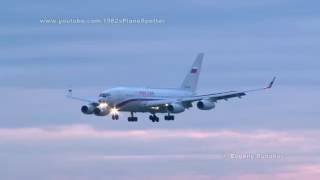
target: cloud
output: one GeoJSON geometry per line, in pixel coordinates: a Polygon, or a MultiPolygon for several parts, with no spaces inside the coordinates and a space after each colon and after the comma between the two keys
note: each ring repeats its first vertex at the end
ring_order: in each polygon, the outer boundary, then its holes
{"type": "Polygon", "coordinates": [[[241,9],[254,8],[270,6],[272,5],[275,6],[283,4],[287,2],[287,0],[266,0],[268,1],[262,0],[241,0],[243,1],[231,0],[220,1],[216,0],[201,0],[199,1],[194,1],[193,0],[194,4],[206,5],[212,7],[223,9],[233,9],[237,8],[241,9]]]}
{"type": "MultiPolygon", "coordinates": [[[[80,154],[86,154],[79,159],[86,160],[122,160],[133,161],[137,159],[142,160],[171,159],[190,159],[205,160],[214,159],[239,160],[239,158],[234,159],[230,158],[233,153],[240,157],[248,155],[267,154],[282,157],[274,159],[280,161],[289,161],[292,163],[296,163],[307,160],[318,160],[312,155],[320,150],[318,143],[320,139],[320,133],[315,131],[287,131],[265,130],[204,130],[182,129],[153,129],[131,130],[111,130],[98,128],[84,124],[74,124],[76,125],[64,126],[41,127],[19,128],[0,128],[0,145],[4,143],[12,147],[26,144],[36,147],[49,143],[53,145],[55,144],[63,148],[68,146],[75,151],[80,151],[77,149],[83,149],[80,154]],[[84,149],[81,144],[90,143],[92,149],[84,149]],[[162,146],[171,147],[163,149],[162,146]],[[144,147],[142,151],[140,147],[144,147]]],[[[254,158],[253,161],[259,161],[259,158],[254,158]]]]}
{"type": "Polygon", "coordinates": [[[227,176],[220,178],[223,180],[257,180],[255,179],[264,180],[274,179],[277,180],[300,180],[302,179],[315,180],[319,179],[320,175],[320,164],[301,164],[303,165],[291,166],[289,165],[271,173],[265,174],[266,173],[256,174],[249,174],[251,173],[234,176],[227,176]]]}
{"type": "Polygon", "coordinates": [[[74,125],[70,126],[65,126],[45,128],[24,128],[0,129],[0,139],[5,140],[3,139],[12,140],[65,140],[86,139],[103,139],[126,138],[137,138],[145,136],[147,132],[141,131],[107,131],[99,130],[87,125],[74,125]]]}
{"type": "MultiPolygon", "coordinates": [[[[319,107],[316,85],[318,81],[318,68],[319,24],[318,2],[306,3],[293,0],[240,0],[161,1],[155,3],[144,0],[124,5],[122,1],[112,3],[100,1],[79,5],[74,9],[74,3],[67,3],[58,0],[48,6],[47,2],[22,2],[9,1],[3,10],[5,16],[0,34],[3,38],[0,44],[2,48],[0,81],[2,87],[14,87],[2,90],[3,111],[0,116],[0,172],[2,179],[104,179],[169,179],[176,180],[203,179],[319,179],[319,170],[320,134],[317,130],[319,113],[315,107],[319,107]],[[137,82],[157,86],[177,85],[175,77],[180,70],[163,73],[160,68],[145,68],[135,73],[136,78],[130,78],[118,72],[133,72],[149,63],[156,67],[160,66],[181,67],[182,60],[187,67],[198,50],[205,51],[208,56],[203,81],[210,92],[218,88],[224,88],[229,83],[237,88],[245,83],[256,85],[253,81],[275,74],[280,77],[277,86],[270,95],[251,95],[236,104],[232,103],[221,103],[215,112],[203,112],[199,114],[188,112],[180,116],[174,124],[164,122],[156,125],[146,121],[128,125],[125,121],[116,123],[104,121],[98,118],[80,115],[78,104],[65,103],[64,90],[51,91],[26,90],[27,87],[38,88],[65,88],[73,85],[82,87],[95,86],[111,86],[119,84],[133,85],[137,82]],[[167,19],[168,23],[160,26],[51,26],[38,24],[38,20],[44,16],[53,17],[72,17],[77,16],[84,18],[112,16],[153,16],[167,19]],[[221,155],[229,152],[238,154],[255,153],[277,153],[284,154],[284,159],[260,160],[221,160],[221,155]],[[161,74],[161,79],[149,78],[143,80],[146,74],[161,74]],[[83,124],[61,126],[61,124],[78,123],[87,123],[89,119],[94,126],[83,124]],[[136,66],[128,66],[128,61],[135,62],[136,66]],[[287,85],[294,86],[287,89],[279,88],[287,85]],[[276,99],[281,99],[283,103],[275,103],[276,99]],[[64,8],[53,8],[63,5],[64,8]],[[245,80],[239,78],[240,73],[245,80]]],[[[93,95],[98,93],[90,90],[93,95]]]]}
{"type": "MultiPolygon", "coordinates": [[[[131,179],[116,172],[123,168],[128,169],[128,174],[135,178],[158,179],[179,179],[183,180],[192,177],[196,179],[267,179],[271,177],[275,179],[290,179],[290,177],[316,177],[319,172],[316,165],[303,164],[303,162],[320,162],[313,154],[317,154],[320,148],[318,144],[320,137],[320,133],[315,131],[288,131],[266,130],[235,130],[231,129],[219,130],[184,129],[153,129],[131,130],[111,130],[84,124],[76,124],[68,126],[34,127],[18,128],[0,128],[1,159],[10,160],[9,168],[19,167],[8,172],[27,174],[31,171],[25,171],[21,164],[36,164],[35,166],[44,169],[41,162],[50,161],[55,169],[55,173],[59,172],[64,175],[65,169],[74,170],[70,177],[80,177],[80,175],[91,177],[97,172],[99,177],[104,177],[106,169],[112,175],[121,179],[131,179]],[[239,154],[252,153],[268,153],[283,154],[284,158],[267,160],[259,159],[231,159],[227,156],[230,152],[239,154]],[[129,171],[133,165],[137,167],[143,167],[143,174],[135,170],[129,171]],[[90,174],[84,173],[84,169],[90,169],[90,174]],[[225,165],[231,168],[225,169],[219,165],[225,165]]],[[[30,167],[32,174],[38,174],[38,168],[30,167]]],[[[0,163],[0,167],[9,166],[5,163],[0,163]]],[[[43,178],[48,176],[44,173],[43,178]]],[[[7,177],[12,177],[9,173],[7,177]]]]}
{"type": "Polygon", "coordinates": [[[320,175],[320,164],[304,164],[306,165],[301,165],[294,167],[289,168],[289,171],[277,174],[276,173],[276,177],[279,179],[284,179],[297,180],[302,179],[315,180],[319,179],[320,175]]]}
{"type": "Polygon", "coordinates": [[[320,139],[320,133],[315,131],[287,131],[265,130],[203,130],[181,129],[161,129],[125,130],[115,130],[101,129],[85,124],[77,124],[68,126],[55,126],[43,128],[39,127],[21,128],[0,128],[0,142],[9,143],[25,143],[30,142],[35,145],[51,142],[51,143],[64,144],[80,142],[95,142],[97,147],[102,143],[111,147],[120,146],[125,146],[132,149],[132,153],[121,154],[121,157],[116,154],[92,154],[97,159],[145,159],[170,158],[214,158],[231,155],[227,153],[234,153],[240,155],[253,153],[275,153],[280,156],[285,157],[295,162],[306,158],[306,153],[314,153],[320,149],[320,147],[317,143],[320,139]],[[139,148],[128,145],[133,143],[145,146],[146,151],[159,152],[153,150],[161,144],[166,144],[166,146],[180,145],[157,154],[148,153],[144,154],[137,153],[139,148]],[[182,148],[187,146],[187,150],[182,148]]]}
{"type": "Polygon", "coordinates": [[[95,128],[89,125],[81,124],[65,126],[58,126],[43,128],[4,128],[0,129],[0,140],[63,140],[86,139],[121,139],[125,138],[145,140],[178,139],[197,139],[201,140],[208,139],[225,139],[234,140],[259,141],[279,143],[294,143],[303,142],[307,139],[320,138],[318,137],[309,137],[312,133],[295,134],[294,132],[286,132],[265,130],[249,131],[249,132],[230,130],[187,130],[180,129],[174,130],[106,130],[95,128]]]}
{"type": "Polygon", "coordinates": [[[150,161],[157,160],[165,160],[163,159],[172,160],[219,160],[224,159],[225,157],[219,154],[166,154],[164,155],[93,155],[85,157],[83,160],[101,161],[120,160],[126,160],[124,161],[133,160],[152,160],[150,161]]]}

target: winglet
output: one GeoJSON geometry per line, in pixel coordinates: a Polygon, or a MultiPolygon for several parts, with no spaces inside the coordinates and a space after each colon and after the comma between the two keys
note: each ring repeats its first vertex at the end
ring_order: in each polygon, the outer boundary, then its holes
{"type": "Polygon", "coordinates": [[[273,77],[273,79],[272,80],[266,88],[267,89],[271,89],[273,86],[275,82],[276,78],[277,77],[273,77]]]}

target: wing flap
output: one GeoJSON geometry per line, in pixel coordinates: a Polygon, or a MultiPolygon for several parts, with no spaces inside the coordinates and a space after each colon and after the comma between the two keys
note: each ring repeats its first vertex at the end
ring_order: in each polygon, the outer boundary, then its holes
{"type": "Polygon", "coordinates": [[[213,97],[211,97],[209,98],[213,101],[222,100],[227,100],[233,98],[240,98],[246,95],[246,93],[242,92],[238,92],[240,93],[237,93],[225,95],[213,97]]]}

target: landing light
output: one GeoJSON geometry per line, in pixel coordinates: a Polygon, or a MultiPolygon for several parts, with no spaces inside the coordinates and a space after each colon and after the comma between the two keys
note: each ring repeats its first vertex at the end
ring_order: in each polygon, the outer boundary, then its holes
{"type": "Polygon", "coordinates": [[[108,104],[106,103],[101,103],[98,105],[100,106],[98,107],[103,109],[108,107],[108,104]]]}
{"type": "Polygon", "coordinates": [[[113,108],[110,110],[111,114],[115,115],[119,114],[119,110],[115,108],[113,108]]]}

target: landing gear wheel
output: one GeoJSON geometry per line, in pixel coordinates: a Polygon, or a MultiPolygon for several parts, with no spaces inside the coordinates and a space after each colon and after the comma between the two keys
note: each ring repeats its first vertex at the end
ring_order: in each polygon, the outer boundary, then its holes
{"type": "Polygon", "coordinates": [[[134,112],[131,112],[131,117],[128,117],[128,121],[131,122],[137,122],[138,120],[138,118],[136,117],[134,117],[134,112]]]}
{"type": "Polygon", "coordinates": [[[138,118],[136,117],[128,117],[128,121],[131,122],[137,122],[138,120],[138,118]]]}
{"type": "Polygon", "coordinates": [[[159,122],[159,118],[155,115],[150,115],[149,118],[152,122],[159,122]]]}
{"type": "Polygon", "coordinates": [[[119,120],[119,115],[112,115],[112,120],[119,120]]]}
{"type": "Polygon", "coordinates": [[[175,119],[173,115],[166,115],[165,118],[165,120],[169,121],[173,121],[175,119]]]}

